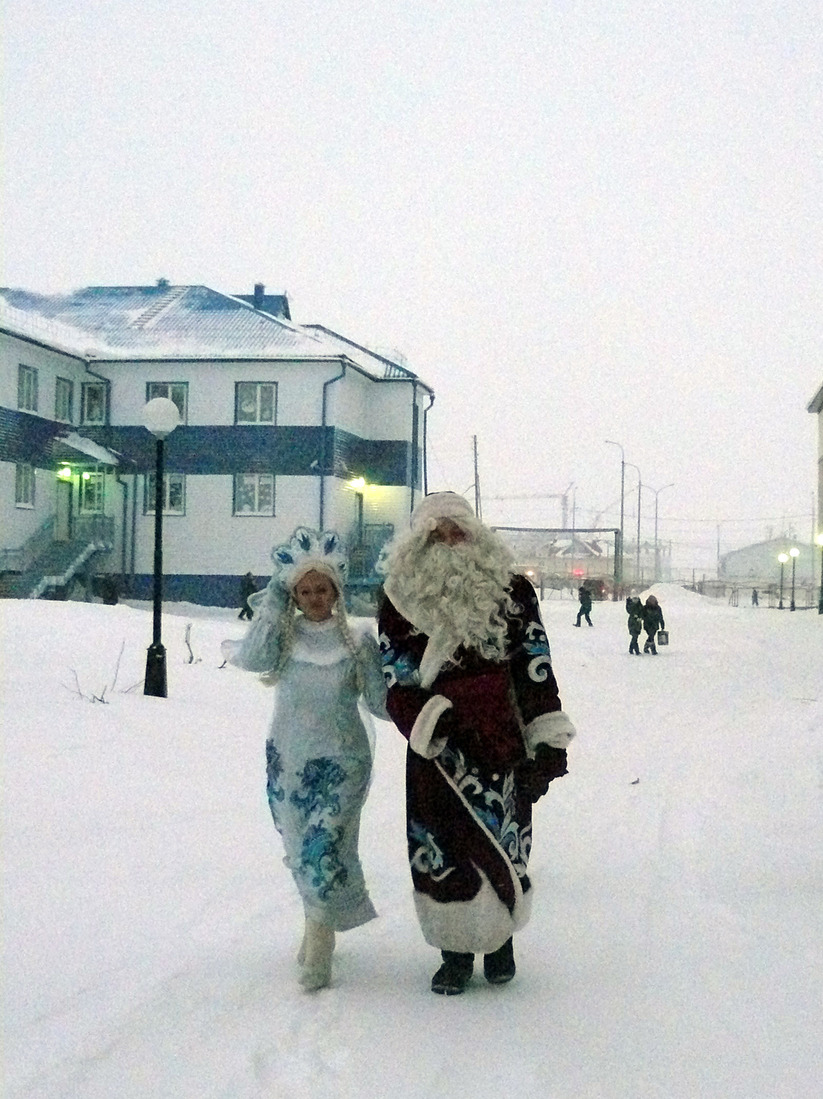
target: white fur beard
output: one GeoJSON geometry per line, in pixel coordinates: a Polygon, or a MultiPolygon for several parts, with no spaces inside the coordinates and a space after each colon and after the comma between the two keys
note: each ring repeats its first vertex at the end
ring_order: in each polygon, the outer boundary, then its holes
{"type": "Polygon", "coordinates": [[[471,540],[451,547],[443,543],[409,545],[406,553],[400,555],[386,585],[387,592],[397,607],[420,632],[447,640],[453,651],[461,645],[479,651],[487,656],[504,655],[507,629],[503,617],[508,597],[507,587],[510,577],[510,558],[507,550],[492,537],[482,541],[471,540]]]}

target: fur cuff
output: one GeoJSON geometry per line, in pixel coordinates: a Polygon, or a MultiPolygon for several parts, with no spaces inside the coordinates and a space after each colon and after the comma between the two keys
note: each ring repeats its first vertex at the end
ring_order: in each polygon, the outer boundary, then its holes
{"type": "Polygon", "coordinates": [[[567,715],[562,711],[555,711],[538,716],[527,725],[524,731],[524,736],[528,752],[532,756],[537,745],[542,743],[557,749],[565,749],[576,734],[576,730],[567,715]]]}
{"type": "Polygon", "coordinates": [[[426,702],[417,717],[412,728],[409,740],[410,747],[419,755],[428,759],[436,758],[445,746],[447,737],[443,736],[434,737],[437,722],[443,713],[452,708],[452,702],[448,699],[441,695],[433,695],[426,702]]]}

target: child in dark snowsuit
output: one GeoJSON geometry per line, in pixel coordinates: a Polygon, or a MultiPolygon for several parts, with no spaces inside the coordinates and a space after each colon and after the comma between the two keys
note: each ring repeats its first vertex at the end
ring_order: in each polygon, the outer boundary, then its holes
{"type": "Polygon", "coordinates": [[[631,638],[629,649],[629,653],[640,655],[640,651],[638,643],[639,635],[643,627],[643,606],[640,598],[635,596],[627,598],[626,603],[626,609],[628,616],[628,628],[631,638]]]}
{"type": "Polygon", "coordinates": [[[666,628],[662,612],[657,599],[654,595],[649,595],[643,608],[643,624],[647,637],[643,651],[656,655],[655,638],[657,631],[666,628]]]}

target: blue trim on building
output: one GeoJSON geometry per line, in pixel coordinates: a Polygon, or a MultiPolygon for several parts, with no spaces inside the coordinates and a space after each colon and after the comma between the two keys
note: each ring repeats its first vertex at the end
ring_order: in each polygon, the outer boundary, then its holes
{"type": "MultiPolygon", "coordinates": [[[[163,602],[189,602],[200,606],[220,607],[241,607],[240,591],[241,575],[198,575],[171,574],[163,576],[163,602]]],[[[136,574],[130,583],[128,592],[121,592],[124,598],[136,600],[151,601],[153,597],[153,574],[136,574]]],[[[380,584],[380,578],[374,575],[347,586],[347,600],[354,595],[365,597],[373,596],[380,584]]],[[[255,577],[258,590],[263,590],[271,577],[255,577]]]]}
{"type": "MultiPolygon", "coordinates": [[[[367,440],[333,427],[242,425],[201,426],[181,425],[167,438],[165,446],[166,465],[170,471],[189,474],[273,473],[280,476],[318,476],[322,473],[345,478],[355,474],[376,485],[408,485],[411,474],[411,445],[403,440],[367,440]],[[332,458],[332,468],[321,469],[324,452],[332,458]]],[[[155,440],[142,426],[90,425],[76,427],[21,411],[0,407],[0,460],[49,469],[55,465],[54,440],[71,429],[130,460],[128,471],[151,472],[156,460],[155,440]]]]}
{"type": "Polygon", "coordinates": [[[57,460],[53,453],[54,438],[74,429],[69,424],[46,419],[32,413],[0,407],[0,460],[15,463],[25,463],[41,469],[51,469],[57,460]]]}

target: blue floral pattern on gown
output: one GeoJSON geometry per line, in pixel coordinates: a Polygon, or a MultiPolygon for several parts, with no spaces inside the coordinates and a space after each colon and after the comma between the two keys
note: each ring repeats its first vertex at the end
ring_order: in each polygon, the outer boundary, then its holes
{"type": "Polygon", "coordinates": [[[340,932],[367,922],[376,915],[368,893],[358,853],[360,815],[370,783],[371,751],[367,733],[358,709],[359,690],[356,659],[365,685],[362,693],[370,710],[384,717],[385,689],[376,641],[367,635],[361,639],[355,656],[347,647],[335,619],[315,624],[297,617],[291,658],[285,663],[275,690],[275,711],[266,747],[266,792],[271,815],[285,848],[285,862],[297,885],[306,914],[340,932]]]}

